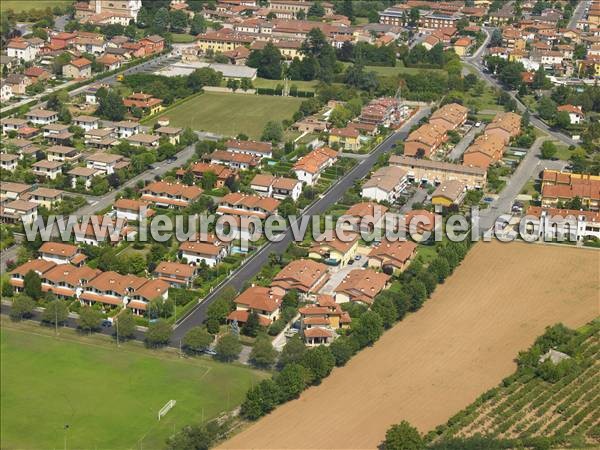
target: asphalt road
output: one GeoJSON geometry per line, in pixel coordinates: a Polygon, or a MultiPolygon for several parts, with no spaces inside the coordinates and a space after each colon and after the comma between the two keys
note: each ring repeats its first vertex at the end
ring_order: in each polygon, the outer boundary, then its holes
{"type": "Polygon", "coordinates": [[[569,22],[568,27],[570,29],[575,29],[576,27],[577,22],[583,18],[585,7],[590,5],[592,1],[588,0],[585,0],[578,3],[569,22]]]}
{"type": "Polygon", "coordinates": [[[466,150],[474,140],[476,134],[483,131],[483,126],[477,127],[473,125],[469,131],[465,134],[461,140],[452,150],[449,154],[448,158],[453,161],[458,161],[466,150]]]}
{"type": "MultiPolygon", "coordinates": [[[[236,271],[222,284],[204,299],[187,315],[178,321],[174,330],[171,341],[176,346],[188,330],[203,323],[205,319],[208,306],[216,300],[224,288],[231,287],[239,291],[245,282],[257,274],[265,263],[267,265],[270,253],[283,254],[293,240],[292,232],[289,227],[280,241],[267,243],[245,261],[241,267],[236,271]]],[[[298,220],[302,217],[322,214],[333,204],[339,200],[354,183],[368,175],[381,154],[389,152],[395,143],[405,139],[411,126],[423,117],[428,116],[431,108],[423,108],[395,133],[389,137],[371,152],[367,158],[361,161],[335,184],[318,200],[304,210],[298,220]]]]}

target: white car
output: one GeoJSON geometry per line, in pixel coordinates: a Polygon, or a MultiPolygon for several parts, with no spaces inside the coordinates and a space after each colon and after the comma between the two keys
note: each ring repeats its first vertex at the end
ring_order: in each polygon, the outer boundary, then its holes
{"type": "Polygon", "coordinates": [[[481,126],[481,122],[476,122],[475,125],[475,127],[480,127],[481,126]]]}

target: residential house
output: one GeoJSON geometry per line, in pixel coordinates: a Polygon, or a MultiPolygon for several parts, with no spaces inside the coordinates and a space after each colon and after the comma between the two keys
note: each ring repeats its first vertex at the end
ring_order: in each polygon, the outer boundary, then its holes
{"type": "Polygon", "coordinates": [[[252,155],[231,152],[223,150],[216,150],[205,157],[212,164],[221,164],[229,167],[233,169],[246,170],[256,167],[260,162],[260,158],[252,155]]]}
{"type": "Polygon", "coordinates": [[[42,260],[50,261],[56,264],[72,264],[76,266],[81,265],[86,258],[86,256],[82,254],[77,246],[60,242],[44,242],[38,250],[39,256],[42,260]]]}
{"type": "Polygon", "coordinates": [[[84,136],[84,141],[87,146],[93,147],[99,149],[108,149],[115,145],[118,145],[119,141],[116,137],[115,129],[111,128],[103,128],[101,129],[93,129],[86,132],[84,136]]]}
{"type": "Polygon", "coordinates": [[[33,66],[26,69],[22,74],[29,78],[32,84],[47,80],[51,77],[50,73],[46,70],[40,67],[33,66]]]}
{"type": "Polygon", "coordinates": [[[457,103],[451,103],[443,106],[436,110],[429,118],[429,124],[440,127],[438,128],[445,131],[455,130],[464,124],[467,118],[469,109],[457,103]]]}
{"type": "Polygon", "coordinates": [[[62,173],[63,162],[58,161],[52,161],[45,159],[32,164],[32,173],[37,176],[43,178],[47,178],[53,180],[62,173]]]}
{"type": "Polygon", "coordinates": [[[317,294],[320,288],[326,283],[329,278],[329,273],[326,265],[309,259],[298,259],[291,262],[287,265],[275,276],[271,285],[274,293],[284,296],[289,290],[295,290],[305,297],[317,294]]]}
{"type": "Polygon", "coordinates": [[[33,222],[37,217],[37,212],[38,204],[33,202],[17,199],[4,204],[0,206],[0,218],[2,222],[17,223],[15,222],[29,223],[33,222]]]}
{"type": "Polygon", "coordinates": [[[215,236],[210,235],[203,240],[193,240],[182,242],[179,247],[179,256],[181,259],[189,264],[199,265],[203,263],[210,267],[213,267],[221,261],[229,252],[229,245],[228,245],[217,240],[215,236]]]}
{"type": "Polygon", "coordinates": [[[521,128],[521,117],[517,114],[510,112],[506,112],[497,114],[490,124],[488,124],[485,129],[485,133],[489,135],[492,134],[496,134],[504,140],[505,146],[509,143],[511,139],[519,135],[521,128]]]}
{"type": "Polygon", "coordinates": [[[129,227],[126,219],[120,219],[111,217],[107,215],[96,215],[90,217],[86,224],[85,229],[83,229],[83,223],[80,229],[75,229],[75,242],[81,244],[85,244],[93,246],[98,246],[105,243],[116,245],[126,239],[130,239],[135,236],[136,230],[129,227]]]}
{"type": "Polygon", "coordinates": [[[302,190],[302,184],[299,180],[282,177],[278,177],[268,174],[257,174],[252,180],[250,184],[250,188],[256,191],[260,196],[271,197],[282,200],[288,197],[297,202],[302,190]]]}
{"type": "Polygon", "coordinates": [[[149,184],[142,189],[142,194],[141,199],[152,203],[159,207],[180,209],[188,207],[200,197],[203,192],[201,188],[194,186],[188,186],[178,183],[170,183],[162,181],[157,181],[149,184]]]}
{"type": "Polygon", "coordinates": [[[430,158],[440,147],[446,140],[446,133],[447,129],[430,123],[423,125],[416,130],[409,134],[405,141],[404,150],[404,155],[411,157],[426,158],[430,158]]]}
{"type": "Polygon", "coordinates": [[[183,130],[182,128],[163,126],[156,129],[155,132],[160,138],[166,137],[170,143],[174,145],[179,145],[180,139],[183,130]]]}
{"type": "Polygon", "coordinates": [[[12,57],[16,58],[25,62],[29,62],[35,60],[39,52],[40,48],[37,46],[32,44],[30,40],[20,38],[16,38],[9,41],[6,45],[6,53],[8,57],[12,57]]]}
{"type": "Polygon", "coordinates": [[[298,180],[310,186],[314,185],[319,180],[320,176],[325,170],[333,165],[337,160],[338,156],[338,152],[333,149],[326,147],[321,147],[312,151],[298,160],[292,168],[298,180]]]}
{"type": "Polygon", "coordinates": [[[148,115],[152,115],[157,113],[162,110],[162,100],[158,98],[155,98],[148,94],[142,92],[134,93],[129,96],[123,100],[123,103],[131,113],[135,108],[142,110],[143,114],[148,115]]]}
{"type": "Polygon", "coordinates": [[[87,132],[98,129],[100,120],[96,117],[87,115],[81,115],[73,118],[73,125],[77,126],[81,128],[87,132]]]}
{"type": "Polygon", "coordinates": [[[5,153],[0,153],[0,167],[2,170],[13,171],[17,169],[18,162],[19,158],[18,155],[5,153]]]}
{"type": "Polygon", "coordinates": [[[476,139],[465,151],[463,155],[463,164],[469,166],[482,168],[486,170],[492,165],[500,161],[502,158],[505,146],[505,142],[503,141],[502,137],[497,134],[483,134],[476,139]]]}
{"type": "Polygon", "coordinates": [[[106,42],[102,38],[90,37],[77,37],[73,43],[73,45],[79,52],[84,53],[88,53],[96,55],[100,55],[104,53],[106,49],[106,42]]]}
{"type": "Polygon", "coordinates": [[[593,211],[600,211],[600,176],[585,174],[571,173],[567,173],[550,170],[544,170],[542,177],[542,207],[559,207],[563,204],[577,198],[581,201],[582,206],[586,207],[593,211]]]}
{"type": "Polygon", "coordinates": [[[346,266],[351,261],[353,261],[357,253],[360,235],[356,233],[343,233],[343,239],[334,232],[330,238],[324,235],[311,245],[308,254],[309,258],[322,260],[327,264],[342,267],[346,266]]]}
{"type": "Polygon", "coordinates": [[[33,109],[26,113],[26,117],[27,121],[35,125],[45,125],[59,121],[58,120],[58,112],[50,110],[38,109],[33,109]]]}
{"type": "Polygon", "coordinates": [[[392,203],[396,201],[408,184],[407,171],[401,168],[396,166],[389,166],[381,168],[374,172],[368,181],[362,186],[361,197],[377,201],[386,201],[392,203]]]}
{"type": "Polygon", "coordinates": [[[60,190],[43,187],[39,187],[27,193],[27,200],[34,202],[49,209],[53,208],[63,201],[64,195],[64,191],[60,190]]]}
{"type": "Polygon", "coordinates": [[[119,169],[127,166],[128,162],[123,156],[114,154],[100,152],[91,155],[86,158],[86,168],[95,169],[106,175],[110,175],[119,169]]]}
{"type": "Polygon", "coordinates": [[[368,266],[373,268],[380,269],[385,273],[392,274],[396,274],[405,270],[416,255],[417,246],[414,242],[408,241],[392,240],[385,239],[377,245],[374,246],[368,255],[368,266]]]}
{"type": "Polygon", "coordinates": [[[4,102],[8,102],[12,97],[13,99],[13,94],[12,87],[8,84],[2,79],[0,79],[0,101],[4,102]]]}
{"type": "Polygon", "coordinates": [[[150,203],[143,200],[120,198],[113,203],[113,211],[116,218],[121,219],[125,219],[129,221],[138,221],[143,217],[149,218],[156,214],[154,210],[150,208],[150,203]]]}
{"type": "Polygon", "coordinates": [[[196,274],[196,268],[192,266],[175,262],[161,261],[152,273],[155,277],[168,283],[173,287],[178,288],[189,288],[192,286],[192,282],[196,274]]]}
{"type": "Polygon", "coordinates": [[[96,59],[96,62],[102,65],[103,69],[106,71],[113,71],[119,69],[121,66],[121,57],[107,53],[96,59]]]}
{"type": "Polygon", "coordinates": [[[332,128],[329,132],[329,137],[328,142],[330,147],[338,147],[343,150],[354,151],[358,151],[360,147],[360,132],[358,129],[351,127],[344,128],[332,128]]]}
{"type": "Polygon", "coordinates": [[[76,190],[78,183],[82,183],[85,189],[89,189],[91,186],[92,180],[94,176],[98,176],[104,174],[99,170],[94,168],[84,167],[77,166],[67,172],[67,173],[71,178],[71,187],[76,190]]]}
{"type": "Polygon", "coordinates": [[[127,121],[121,121],[115,123],[117,137],[121,139],[129,137],[140,132],[140,126],[139,122],[126,120],[127,121]]]}
{"type": "Polygon", "coordinates": [[[452,180],[443,182],[436,188],[431,197],[431,203],[434,205],[440,205],[445,207],[449,207],[453,205],[459,205],[461,204],[466,192],[466,188],[465,184],[457,180],[452,180]]]}
{"type": "MultiPolygon", "coordinates": [[[[214,174],[216,178],[215,188],[223,188],[229,180],[239,178],[236,172],[228,167],[218,164],[198,162],[193,164],[189,169],[197,180],[201,180],[205,174],[209,172],[214,174]]],[[[187,170],[183,169],[180,169],[175,173],[180,180],[186,174],[187,170]]]]}
{"type": "Polygon", "coordinates": [[[585,116],[580,106],[576,106],[569,104],[565,104],[567,105],[562,105],[557,107],[557,112],[564,112],[568,113],[570,122],[572,124],[579,124],[585,120],[585,116]]]}
{"type": "Polygon", "coordinates": [[[2,134],[7,134],[11,131],[17,131],[21,128],[27,127],[28,122],[24,119],[12,118],[5,118],[0,120],[0,123],[2,127],[2,134]]]}
{"type": "Polygon", "coordinates": [[[56,145],[50,147],[46,149],[47,159],[50,161],[66,162],[71,163],[75,162],[82,156],[77,149],[73,147],[64,146],[60,145],[56,145]]]}
{"type": "Polygon", "coordinates": [[[335,288],[335,299],[336,303],[343,303],[351,301],[363,303],[368,306],[372,304],[375,298],[380,292],[388,287],[389,275],[369,269],[360,268],[350,271],[343,279],[341,283],[335,288]]]}
{"type": "Polygon", "coordinates": [[[231,322],[235,321],[239,323],[243,323],[247,322],[248,316],[252,313],[257,313],[259,320],[259,324],[264,327],[268,326],[278,318],[283,297],[272,291],[269,287],[252,286],[244,291],[234,299],[237,309],[228,315],[227,320],[231,322]]]}
{"type": "Polygon", "coordinates": [[[269,142],[265,142],[246,140],[246,141],[234,139],[231,139],[225,142],[226,150],[230,152],[244,154],[254,156],[260,159],[265,157],[270,158],[272,157],[272,144],[269,142]]]}
{"type": "Polygon", "coordinates": [[[526,216],[533,216],[540,220],[538,231],[540,237],[552,240],[562,237],[570,236],[577,240],[594,239],[600,239],[600,213],[596,211],[590,211],[567,209],[548,208],[537,206],[531,206],[527,209],[526,216]]]}
{"type": "Polygon", "coordinates": [[[63,77],[68,78],[81,79],[90,78],[92,73],[92,62],[85,58],[77,58],[64,65],[62,69],[63,77]]]}
{"type": "Polygon", "coordinates": [[[340,305],[335,302],[333,296],[329,295],[318,295],[316,303],[299,308],[301,329],[306,345],[310,346],[323,345],[329,345],[335,338],[337,330],[349,327],[351,319],[348,313],[342,310],[340,305]]]}
{"type": "Polygon", "coordinates": [[[69,132],[69,125],[56,123],[52,123],[42,127],[43,137],[48,141],[55,144],[62,144],[66,145],[70,144],[71,140],[73,136],[73,133],[69,132]]]}
{"type": "Polygon", "coordinates": [[[4,203],[6,201],[15,200],[19,198],[24,194],[30,190],[31,190],[32,186],[27,184],[4,181],[0,184],[0,203],[4,203]]]}
{"type": "Polygon", "coordinates": [[[470,188],[481,188],[485,186],[487,177],[487,172],[485,169],[458,164],[414,158],[404,156],[392,155],[389,160],[389,164],[404,168],[407,172],[407,177],[409,181],[425,182],[433,184],[438,184],[445,181],[454,180],[458,180],[465,183],[470,188]]]}
{"type": "Polygon", "coordinates": [[[133,145],[138,146],[145,147],[150,149],[153,148],[155,149],[159,147],[160,143],[160,137],[156,135],[145,134],[143,133],[139,133],[125,138],[126,141],[133,145]]]}
{"type": "Polygon", "coordinates": [[[260,196],[250,195],[239,193],[229,193],[220,199],[217,210],[217,214],[232,216],[248,217],[252,216],[261,219],[265,219],[269,216],[277,213],[277,208],[280,202],[273,198],[265,198],[260,196]]]}
{"type": "Polygon", "coordinates": [[[160,53],[164,50],[164,46],[165,42],[164,38],[158,35],[152,35],[140,39],[139,43],[141,44],[144,52],[144,56],[148,56],[160,53]]]}

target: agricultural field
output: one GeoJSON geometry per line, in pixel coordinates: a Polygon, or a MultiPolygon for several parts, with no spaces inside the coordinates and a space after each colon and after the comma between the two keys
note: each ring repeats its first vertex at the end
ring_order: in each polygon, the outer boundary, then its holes
{"type": "Polygon", "coordinates": [[[172,126],[183,127],[189,127],[197,131],[207,131],[227,136],[235,136],[239,133],[243,133],[254,139],[259,139],[266,123],[271,120],[280,121],[284,119],[291,119],[293,115],[298,109],[302,99],[291,97],[263,96],[244,94],[238,94],[206,92],[181,103],[157,116],[149,123],[154,124],[160,117],[168,116],[172,126]]]}
{"type": "Polygon", "coordinates": [[[0,3],[0,10],[3,11],[12,10],[16,13],[33,9],[39,9],[52,8],[56,6],[64,7],[72,4],[73,2],[70,0],[34,0],[36,1],[26,0],[23,1],[19,0],[2,0],[0,3]]]}
{"type": "MultiPolygon", "coordinates": [[[[573,446],[600,445],[600,319],[575,332],[558,326],[546,333],[550,338],[540,337],[539,342],[547,340],[569,353],[571,358],[551,367],[556,368],[556,373],[543,371],[537,354],[543,351],[530,350],[529,354],[535,355],[530,360],[534,368],[521,364],[518,371],[497,387],[485,393],[473,404],[452,418],[447,425],[438,429],[430,436],[434,442],[439,439],[468,438],[478,434],[499,439],[522,439],[541,437],[555,440],[559,443],[566,439],[573,446]],[[556,345],[562,335],[565,343],[556,345]]],[[[520,360],[525,361],[528,356],[520,355],[520,360]]]]}
{"type": "Polygon", "coordinates": [[[547,326],[560,322],[571,328],[580,327],[598,316],[597,290],[599,276],[597,271],[598,253],[592,250],[532,244],[491,242],[476,244],[452,276],[440,285],[422,309],[406,318],[384,334],[375,345],[360,352],[345,367],[337,369],[318,386],[309,388],[298,399],[285,404],[223,444],[224,448],[374,448],[379,445],[390,425],[406,419],[425,433],[442,424],[515,371],[515,354],[528,348],[547,326]]]}
{"type": "Polygon", "coordinates": [[[101,336],[86,336],[69,329],[61,329],[59,338],[53,336],[54,330],[31,323],[15,324],[3,318],[1,333],[2,379],[1,426],[2,448],[34,449],[71,448],[102,448],[106,449],[163,448],[167,437],[187,424],[213,418],[225,411],[235,408],[241,401],[250,385],[267,375],[239,366],[214,362],[205,358],[183,359],[173,353],[145,349],[138,343],[126,343],[118,349],[111,339],[101,336]],[[156,412],[170,400],[177,400],[176,406],[158,422],[156,412]]]}

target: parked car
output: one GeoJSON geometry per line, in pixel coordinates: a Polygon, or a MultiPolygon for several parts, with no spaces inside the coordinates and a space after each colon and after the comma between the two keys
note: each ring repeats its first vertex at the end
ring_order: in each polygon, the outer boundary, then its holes
{"type": "Polygon", "coordinates": [[[112,321],[108,319],[106,319],[101,322],[101,326],[104,328],[108,328],[112,326],[112,321]]]}

